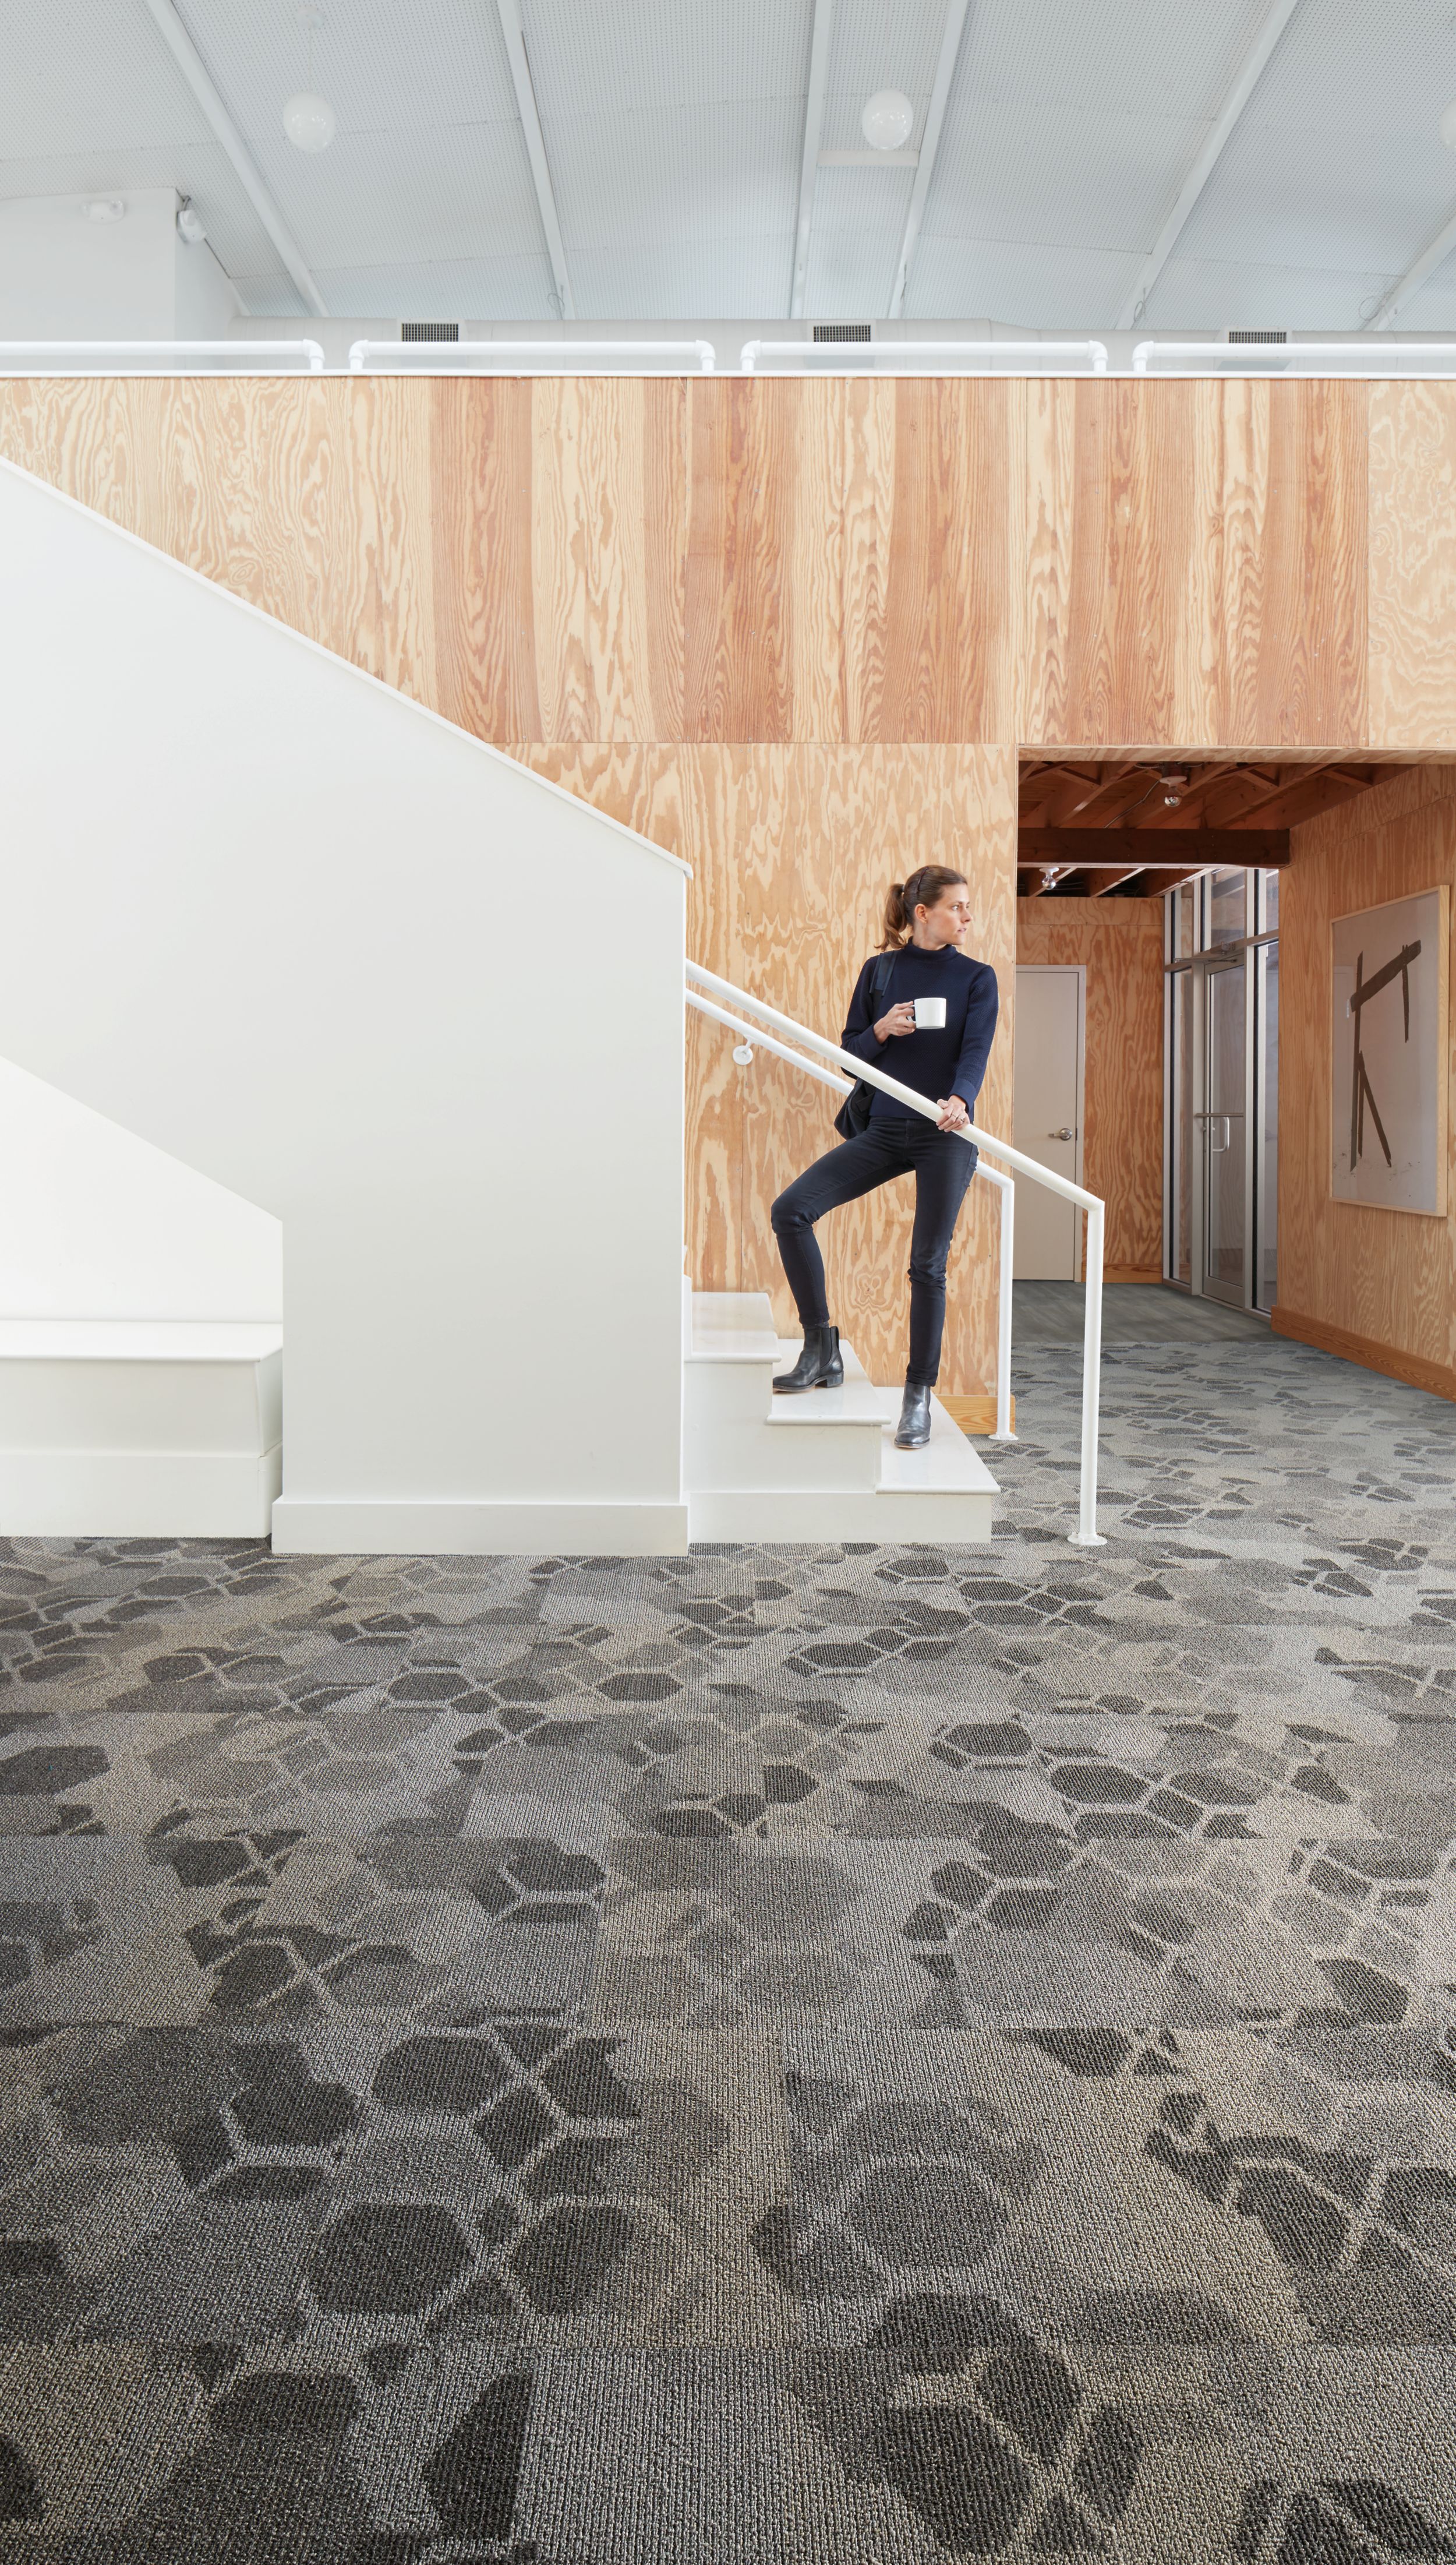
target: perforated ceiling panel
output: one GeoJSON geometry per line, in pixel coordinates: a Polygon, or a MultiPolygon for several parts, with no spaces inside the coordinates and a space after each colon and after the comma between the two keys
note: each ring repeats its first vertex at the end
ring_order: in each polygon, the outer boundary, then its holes
{"type": "MultiPolygon", "coordinates": [[[[971,0],[904,308],[909,319],[988,318],[1084,334],[1114,324],[1270,0],[971,0]]],[[[281,107],[311,76],[295,0],[177,0],[181,16],[332,310],[339,315],[538,321],[553,313],[552,274],[495,0],[323,0],[312,78],[335,108],[336,140],[316,159],[296,152],[282,133],[281,107]]],[[[584,320],[776,319],[788,313],[815,0],[521,0],[525,40],[576,310],[584,320]]],[[[1456,96],[1456,17],[1448,0],[1302,0],[1152,294],[1150,326],[1355,328],[1456,206],[1456,161],[1438,139],[1440,110],[1456,96]]],[[[302,308],[271,241],[140,0],[61,0],[9,15],[0,98],[0,194],[65,196],[170,184],[190,194],[249,311],[286,314],[302,308]]],[[[887,312],[914,176],[906,167],[817,169],[806,318],[873,320],[887,312]]],[[[864,100],[882,86],[907,91],[920,145],[946,21],[945,0],[835,0],[821,140],[826,151],[861,150],[864,100]]],[[[1413,328],[1456,328],[1456,262],[1447,262],[1401,316],[1413,328]]]]}

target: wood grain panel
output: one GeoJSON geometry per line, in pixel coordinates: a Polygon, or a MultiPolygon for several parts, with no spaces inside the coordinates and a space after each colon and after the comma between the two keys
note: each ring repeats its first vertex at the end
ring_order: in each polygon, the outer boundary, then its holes
{"type": "Polygon", "coordinates": [[[1372,384],[1369,388],[1369,495],[1368,605],[1369,739],[1373,746],[1456,750],[1456,382],[1415,381],[1372,384]]]}
{"type": "Polygon", "coordinates": [[[1083,1183],[1107,1202],[1105,1266],[1139,1276],[1160,1271],[1162,1250],[1163,974],[1162,969],[1162,904],[1158,898],[1083,900],[1046,895],[1017,902],[1017,962],[1082,966],[1087,970],[1083,1183]]]}
{"type": "Polygon", "coordinates": [[[1331,1194],[1331,922],[1337,916],[1456,880],[1456,766],[1410,768],[1343,807],[1292,830],[1292,862],[1281,878],[1281,1018],[1278,1295],[1281,1306],[1309,1321],[1448,1370],[1456,1361],[1456,1188],[1447,1177],[1451,1213],[1443,1220],[1334,1201],[1331,1194]]]}
{"type": "MultiPolygon", "coordinates": [[[[523,760],[691,861],[689,943],[695,957],[836,1039],[856,974],[877,941],[886,885],[917,860],[963,863],[976,907],[970,946],[999,972],[1004,1013],[978,1115],[990,1129],[1009,1132],[1012,1043],[1015,761],[1010,752],[910,747],[894,750],[702,745],[680,750],[517,748],[523,760]]],[[[762,1051],[748,1070],[731,1063],[732,1037],[695,1017],[690,1027],[689,1185],[691,1266],[701,1287],[769,1289],[784,1332],[796,1324],[771,1234],[770,1202],[789,1180],[834,1142],[832,1094],[762,1051]]],[[[912,1186],[907,1182],[833,1216],[821,1234],[835,1312],[873,1376],[890,1384],[905,1376],[912,1186]]],[[[952,1258],[943,1385],[967,1393],[994,1385],[997,1216],[989,1188],[973,1187],[952,1258]]]]}
{"type": "Polygon", "coordinates": [[[1444,680],[1420,645],[1446,611],[1447,412],[1422,409],[1407,453],[1395,393],[1439,403],[1443,386],[1382,387],[1376,459],[1367,458],[1366,385],[1355,383],[596,378],[474,380],[242,378],[8,382],[0,387],[0,449],[303,630],[493,739],[959,742],[1023,739],[1053,746],[1360,746],[1366,723],[1365,556],[1371,485],[1385,572],[1375,635],[1386,734],[1408,662],[1425,729],[1444,720],[1444,680]]]}
{"type": "Polygon", "coordinates": [[[1366,386],[1356,383],[1144,382],[1123,379],[1026,386],[1019,552],[1028,573],[1021,648],[1021,738],[1034,744],[1360,744],[1365,728],[1366,386]]]}
{"type": "Polygon", "coordinates": [[[993,739],[1014,734],[1014,646],[1021,613],[1007,494],[1019,477],[1020,408],[1012,385],[991,381],[905,378],[888,382],[857,378],[840,387],[847,413],[845,517],[854,534],[847,553],[844,634],[849,735],[884,742],[993,739]]]}
{"type": "Polygon", "coordinates": [[[494,741],[541,735],[541,715],[535,668],[531,531],[532,507],[531,383],[517,379],[437,380],[430,383],[431,500],[437,650],[437,709],[476,735],[494,741]]]}

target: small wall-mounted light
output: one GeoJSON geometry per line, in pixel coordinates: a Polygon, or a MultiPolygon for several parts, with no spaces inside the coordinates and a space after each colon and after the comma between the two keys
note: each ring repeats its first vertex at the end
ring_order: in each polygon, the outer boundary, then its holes
{"type": "Polygon", "coordinates": [[[203,244],[207,237],[205,227],[190,198],[185,196],[180,201],[176,217],[176,230],[185,243],[194,246],[203,244]]]}
{"type": "Polygon", "coordinates": [[[125,200],[115,197],[98,197],[83,201],[82,210],[88,220],[96,225],[111,225],[122,219],[126,211],[125,200]]]}

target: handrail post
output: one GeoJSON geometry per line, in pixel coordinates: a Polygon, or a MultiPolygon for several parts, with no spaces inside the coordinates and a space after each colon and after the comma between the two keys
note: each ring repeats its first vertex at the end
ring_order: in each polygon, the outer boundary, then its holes
{"type": "Polygon", "coordinates": [[[1103,1203],[1096,1200],[1087,1215],[1082,1436],[1078,1531],[1068,1537],[1074,1546],[1106,1546],[1106,1538],[1096,1530],[1105,1212],[1103,1203]]]}
{"type": "Polygon", "coordinates": [[[997,1185],[999,1228],[999,1264],[995,1441],[1016,1440],[1011,1415],[1012,1281],[1014,1257],[1014,1227],[1015,1183],[1005,1178],[997,1185]]]}

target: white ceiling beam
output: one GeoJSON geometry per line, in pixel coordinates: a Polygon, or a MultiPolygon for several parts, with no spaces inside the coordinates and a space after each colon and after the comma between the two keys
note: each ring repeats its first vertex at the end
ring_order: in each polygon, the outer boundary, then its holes
{"type": "Polygon", "coordinates": [[[521,126],[561,320],[572,321],[576,318],[563,242],[524,42],[520,0],[496,0],[501,27],[506,44],[521,126]]]}
{"type": "Polygon", "coordinates": [[[1362,325],[1363,330],[1376,332],[1388,329],[1407,304],[1456,247],[1456,213],[1443,224],[1400,278],[1387,292],[1368,321],[1362,325]]]}
{"type": "Polygon", "coordinates": [[[328,317],[326,306],[301,250],[256,165],[228,110],[170,0],[144,0],[150,14],[216,137],[230,161],[254,209],[306,307],[320,319],[328,317]]]}
{"type": "Polygon", "coordinates": [[[834,0],[812,0],[810,56],[789,318],[803,318],[808,269],[811,226],[826,95],[834,0]]]}
{"type": "Polygon", "coordinates": [[[1274,0],[1240,64],[1201,148],[1183,182],[1178,195],[1120,312],[1116,326],[1120,329],[1136,328],[1143,320],[1147,299],[1187,222],[1279,41],[1300,4],[1300,0],[1274,0]]]}
{"type": "Polygon", "coordinates": [[[895,322],[902,318],[908,278],[942,131],[948,98],[970,0],[948,0],[940,48],[926,123],[919,149],[917,172],[902,238],[888,318],[895,322]]]}

